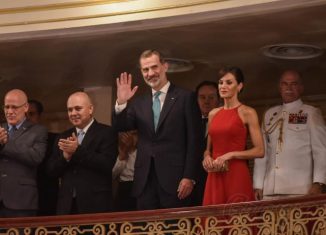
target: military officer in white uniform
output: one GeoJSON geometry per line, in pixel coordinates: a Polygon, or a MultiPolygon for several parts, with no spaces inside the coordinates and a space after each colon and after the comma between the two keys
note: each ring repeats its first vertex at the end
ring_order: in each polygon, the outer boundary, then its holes
{"type": "Polygon", "coordinates": [[[279,85],[280,93],[283,101],[283,105],[270,108],[265,114],[262,126],[265,144],[265,157],[260,159],[255,159],[254,172],[254,186],[257,199],[273,199],[310,194],[320,194],[326,182],[326,127],[322,116],[320,110],[312,106],[304,104],[300,98],[303,91],[303,86],[300,74],[296,71],[288,70],[282,74],[279,85]]]}

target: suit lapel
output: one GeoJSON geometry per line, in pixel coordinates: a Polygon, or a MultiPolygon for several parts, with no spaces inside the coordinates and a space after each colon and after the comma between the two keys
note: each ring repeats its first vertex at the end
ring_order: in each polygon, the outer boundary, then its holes
{"type": "Polygon", "coordinates": [[[32,123],[26,120],[23,123],[16,132],[15,131],[12,137],[14,139],[19,137],[20,136],[28,129],[33,125],[32,123]]]}
{"type": "MultiPolygon", "coordinates": [[[[168,90],[161,113],[160,114],[159,122],[158,123],[157,130],[159,129],[164,120],[167,116],[171,109],[175,103],[177,99],[177,93],[175,88],[172,83],[168,90]]],[[[154,129],[154,125],[153,123],[153,127],[154,129]]],[[[153,116],[153,114],[151,115],[153,116]]],[[[152,118],[153,121],[153,117],[152,118]]]]}
{"type": "MultiPolygon", "coordinates": [[[[85,146],[89,145],[91,141],[96,134],[96,128],[97,122],[95,119],[94,121],[89,128],[86,133],[82,141],[82,144],[81,145],[85,146]]],[[[76,135],[77,137],[77,134],[76,135]]]]}
{"type": "Polygon", "coordinates": [[[141,111],[140,109],[141,114],[144,118],[147,124],[148,122],[150,127],[150,128],[152,132],[155,132],[154,123],[154,118],[152,108],[153,103],[152,99],[152,95],[146,95],[144,98],[144,106],[143,104],[141,111]]]}

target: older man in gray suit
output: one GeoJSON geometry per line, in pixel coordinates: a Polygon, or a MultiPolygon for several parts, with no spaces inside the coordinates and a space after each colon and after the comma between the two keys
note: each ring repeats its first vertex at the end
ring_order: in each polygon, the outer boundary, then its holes
{"type": "Polygon", "coordinates": [[[4,100],[4,111],[7,122],[1,125],[0,130],[0,217],[16,217],[31,216],[35,215],[38,205],[38,195],[36,181],[37,166],[41,162],[45,155],[47,139],[47,133],[46,128],[40,125],[34,124],[25,119],[28,108],[27,96],[22,90],[14,89],[7,93],[4,100]]]}

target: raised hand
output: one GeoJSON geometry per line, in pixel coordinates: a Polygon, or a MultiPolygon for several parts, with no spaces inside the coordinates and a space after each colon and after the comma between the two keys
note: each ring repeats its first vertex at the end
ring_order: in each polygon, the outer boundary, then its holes
{"type": "Polygon", "coordinates": [[[123,104],[127,102],[131,97],[133,97],[138,88],[138,86],[135,86],[135,87],[131,89],[132,77],[132,75],[125,72],[123,73],[121,73],[120,78],[118,78],[116,79],[117,89],[117,100],[118,104],[123,104]]]}

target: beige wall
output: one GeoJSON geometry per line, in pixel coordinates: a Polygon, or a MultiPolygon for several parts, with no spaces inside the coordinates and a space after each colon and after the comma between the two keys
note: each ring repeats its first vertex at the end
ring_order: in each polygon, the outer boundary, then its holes
{"type": "MultiPolygon", "coordinates": [[[[93,117],[99,122],[109,125],[111,124],[112,104],[114,102],[112,99],[112,87],[88,87],[83,89],[90,97],[94,105],[94,112],[93,117]]],[[[63,111],[64,112],[44,112],[42,119],[42,123],[47,127],[50,132],[59,133],[64,131],[72,127],[71,123],[69,121],[67,112],[63,111]]],[[[62,110],[66,110],[66,107],[62,107],[62,110]]]]}
{"type": "Polygon", "coordinates": [[[127,22],[138,20],[167,17],[169,16],[182,15],[220,10],[243,6],[251,6],[256,7],[262,4],[272,2],[283,2],[279,0],[198,0],[181,0],[177,1],[173,0],[90,0],[45,0],[41,1],[25,0],[1,0],[0,9],[0,34],[11,33],[35,31],[41,30],[69,28],[87,26],[127,22]]]}
{"type": "MultiPolygon", "coordinates": [[[[17,33],[18,37],[24,38],[30,32],[39,32],[51,29],[64,29],[77,28],[85,26],[108,25],[112,24],[112,30],[123,31],[132,28],[141,27],[141,24],[123,24],[115,27],[114,23],[122,23],[138,21],[145,19],[159,18],[166,20],[165,24],[175,24],[175,22],[168,22],[168,16],[181,15],[210,12],[219,10],[220,18],[227,17],[224,9],[234,8],[235,10],[227,14],[241,15],[254,9],[258,9],[265,4],[273,2],[278,3],[278,9],[283,6],[296,5],[296,4],[307,5],[321,1],[309,1],[299,0],[295,1],[279,0],[183,0],[176,1],[174,0],[111,0],[45,0],[41,1],[29,0],[2,0],[0,6],[0,40],[4,40],[13,33],[17,33]],[[247,8],[236,9],[247,6],[247,8]]],[[[100,121],[106,123],[110,123],[111,118],[112,102],[114,102],[114,97],[112,97],[112,88],[108,87],[94,88],[85,88],[93,96],[96,108],[96,112],[95,117],[100,121]]],[[[50,130],[55,131],[59,131],[67,129],[70,125],[65,111],[52,113],[45,113],[44,118],[46,123],[50,130]]],[[[325,117],[326,115],[326,97],[305,97],[305,100],[322,108],[325,117]]],[[[257,108],[259,113],[263,113],[267,106],[273,105],[276,101],[270,101],[266,106],[266,99],[264,104],[257,103],[248,104],[257,108]]],[[[272,6],[267,11],[275,10],[272,6]]],[[[156,21],[157,27],[160,27],[160,23],[156,21]]],[[[68,33],[62,37],[69,36],[68,33]]]]}

